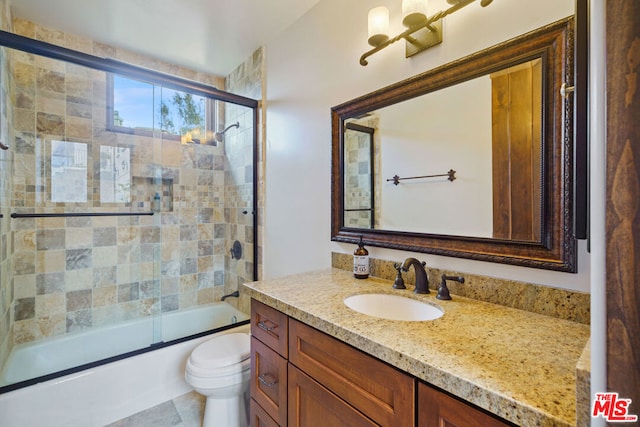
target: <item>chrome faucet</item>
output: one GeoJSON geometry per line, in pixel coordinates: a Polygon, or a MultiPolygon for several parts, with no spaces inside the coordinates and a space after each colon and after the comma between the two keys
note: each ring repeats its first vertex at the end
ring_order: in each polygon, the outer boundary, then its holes
{"type": "Polygon", "coordinates": [[[405,260],[402,266],[402,271],[407,272],[412,264],[414,267],[416,279],[416,284],[414,292],[421,294],[426,294],[430,293],[428,285],[429,285],[428,277],[426,271],[424,267],[427,263],[418,261],[416,258],[410,257],[405,260]]]}

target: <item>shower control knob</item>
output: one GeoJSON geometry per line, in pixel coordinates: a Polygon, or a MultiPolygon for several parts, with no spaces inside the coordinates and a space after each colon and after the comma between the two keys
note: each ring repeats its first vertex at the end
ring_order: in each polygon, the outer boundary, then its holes
{"type": "Polygon", "coordinates": [[[241,244],[237,239],[233,244],[232,248],[230,250],[231,255],[232,259],[241,259],[242,255],[242,248],[241,244]]]}

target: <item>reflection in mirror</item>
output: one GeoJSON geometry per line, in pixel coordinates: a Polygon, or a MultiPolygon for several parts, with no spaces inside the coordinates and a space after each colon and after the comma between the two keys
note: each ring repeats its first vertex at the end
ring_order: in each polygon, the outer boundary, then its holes
{"type": "Polygon", "coordinates": [[[568,18],[332,108],[333,156],[332,240],[355,243],[362,234],[369,245],[477,259],[565,271],[575,271],[575,248],[571,220],[572,104],[559,95],[561,85],[572,81],[573,18],[568,18]]]}
{"type": "Polygon", "coordinates": [[[540,160],[541,145],[542,73],[541,60],[538,58],[415,98],[376,110],[363,117],[346,121],[344,135],[345,204],[344,223],[350,227],[536,241],[541,237],[540,221],[541,211],[540,190],[542,183],[540,160]],[[455,182],[443,171],[455,169],[455,182]],[[374,206],[378,207],[377,214],[372,216],[374,206]]]}
{"type": "Polygon", "coordinates": [[[344,168],[345,172],[345,198],[344,221],[349,227],[358,228],[374,228],[376,223],[375,202],[374,188],[376,188],[374,180],[376,176],[374,164],[374,159],[379,158],[374,152],[374,144],[375,124],[370,122],[365,118],[358,123],[350,122],[345,124],[344,142],[345,158],[344,168]]]}
{"type": "Polygon", "coordinates": [[[492,168],[492,237],[506,239],[540,241],[541,235],[541,198],[542,179],[541,175],[542,135],[542,64],[539,58],[491,74],[491,102],[492,132],[491,138],[492,168]]]}

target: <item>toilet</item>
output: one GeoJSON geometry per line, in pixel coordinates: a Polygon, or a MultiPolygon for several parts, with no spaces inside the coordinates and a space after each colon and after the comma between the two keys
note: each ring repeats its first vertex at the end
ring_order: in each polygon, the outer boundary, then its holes
{"type": "Polygon", "coordinates": [[[250,380],[250,335],[245,333],[232,333],[216,336],[197,346],[192,352],[187,362],[185,372],[185,380],[197,392],[206,396],[206,400],[203,427],[248,427],[248,392],[250,380]]]}

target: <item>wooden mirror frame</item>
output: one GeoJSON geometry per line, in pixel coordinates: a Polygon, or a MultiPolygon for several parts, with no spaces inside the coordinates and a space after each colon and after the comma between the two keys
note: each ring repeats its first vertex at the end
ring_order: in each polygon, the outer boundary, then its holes
{"type": "Polygon", "coordinates": [[[561,84],[572,86],[573,79],[574,19],[569,17],[507,41],[334,107],[331,111],[332,131],[332,212],[331,239],[338,242],[357,243],[361,235],[366,245],[402,250],[568,272],[576,272],[576,240],[573,234],[573,97],[562,97],[561,84]],[[344,207],[343,140],[345,120],[400,102],[457,84],[534,58],[541,58],[543,62],[542,160],[542,199],[541,240],[533,242],[410,232],[349,228],[344,226],[344,207]]]}

